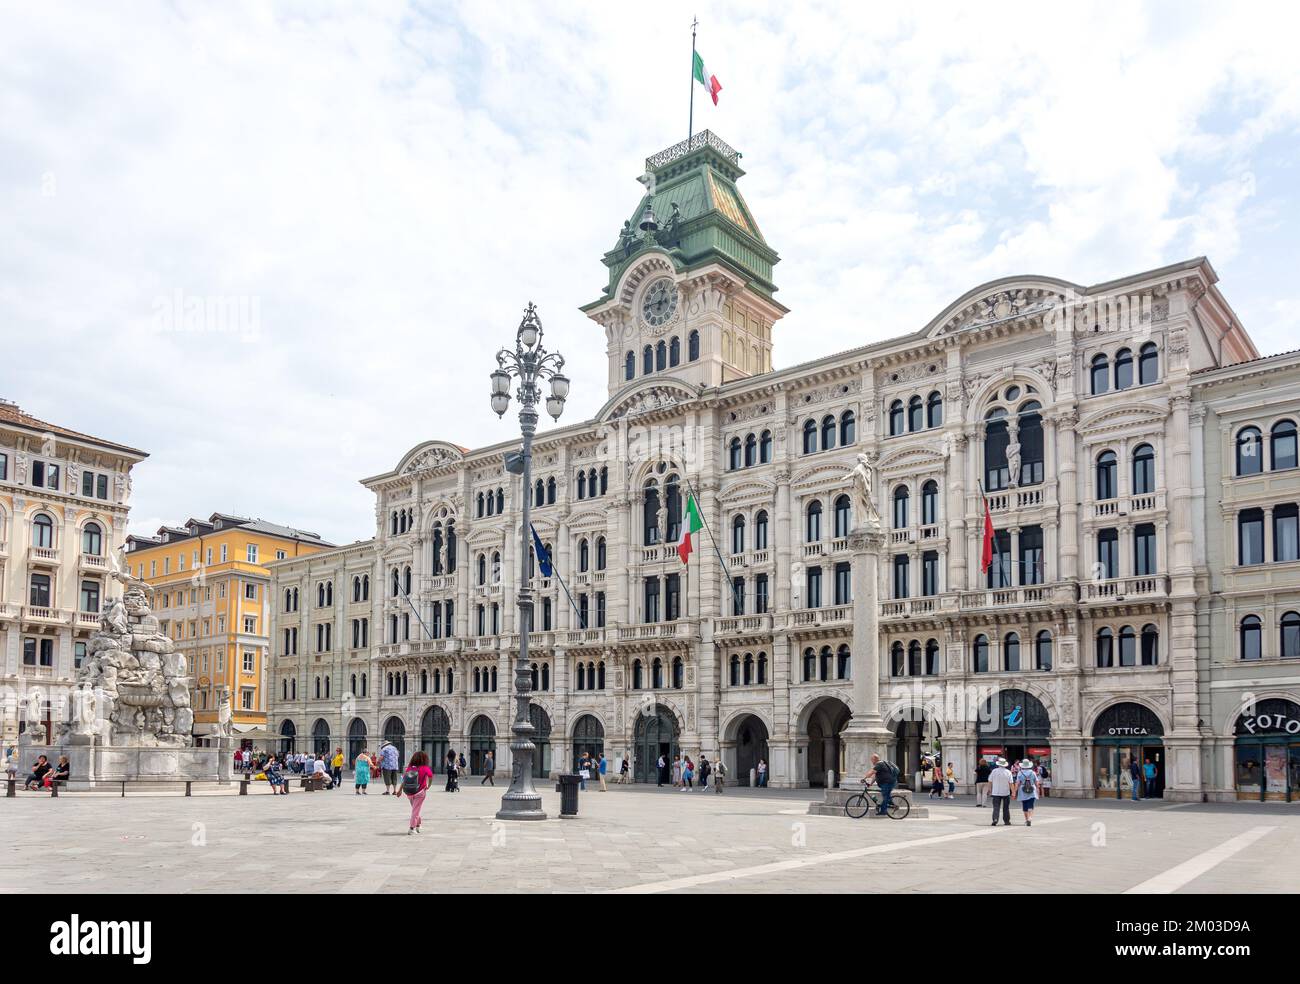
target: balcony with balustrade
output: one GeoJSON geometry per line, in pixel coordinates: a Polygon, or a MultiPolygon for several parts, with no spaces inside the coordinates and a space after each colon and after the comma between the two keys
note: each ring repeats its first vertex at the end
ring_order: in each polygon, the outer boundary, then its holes
{"type": "Polygon", "coordinates": [[[29,565],[34,567],[57,568],[59,564],[58,552],[55,548],[36,546],[29,546],[27,553],[27,561],[29,565]]]}
{"type": "Polygon", "coordinates": [[[1169,593],[1169,578],[1165,575],[1152,575],[1093,580],[1081,583],[1082,601],[1089,604],[1102,604],[1160,602],[1167,600],[1169,593]]]}
{"type": "Polygon", "coordinates": [[[105,573],[108,569],[108,563],[106,557],[101,555],[86,553],[81,553],[78,567],[82,571],[86,571],[98,573],[105,573]]]}

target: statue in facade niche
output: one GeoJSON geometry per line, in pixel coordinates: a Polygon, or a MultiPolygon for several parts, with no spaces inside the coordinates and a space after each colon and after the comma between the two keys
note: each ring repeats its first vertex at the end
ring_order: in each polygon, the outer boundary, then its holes
{"type": "Polygon", "coordinates": [[[1021,460],[1022,456],[1020,443],[1013,437],[1013,441],[1006,447],[1006,455],[1009,473],[1008,487],[1014,488],[1018,486],[1021,472],[1021,460]]]}
{"type": "Polygon", "coordinates": [[[847,476],[852,483],[860,513],[863,518],[863,525],[872,530],[878,530],[880,526],[880,517],[874,501],[874,470],[870,459],[866,452],[860,452],[857,457],[857,462],[847,476]]]}

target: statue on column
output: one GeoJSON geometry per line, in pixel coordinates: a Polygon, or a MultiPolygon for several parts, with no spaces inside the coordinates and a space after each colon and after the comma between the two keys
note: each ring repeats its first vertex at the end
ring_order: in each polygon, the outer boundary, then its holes
{"type": "Polygon", "coordinates": [[[857,462],[847,476],[853,487],[860,515],[863,517],[863,526],[871,530],[878,530],[880,526],[880,516],[874,501],[874,469],[871,459],[866,452],[860,452],[857,457],[857,462]]]}
{"type": "Polygon", "coordinates": [[[1021,471],[1021,446],[1018,440],[1018,429],[1013,420],[1009,433],[1009,443],[1006,449],[1006,455],[1009,473],[1008,486],[1014,488],[1018,487],[1021,471]]]}

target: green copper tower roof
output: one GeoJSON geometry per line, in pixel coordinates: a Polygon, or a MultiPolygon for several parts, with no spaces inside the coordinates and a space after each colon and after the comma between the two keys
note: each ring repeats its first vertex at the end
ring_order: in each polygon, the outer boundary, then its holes
{"type": "Polygon", "coordinates": [[[739,167],[740,154],[708,130],[646,159],[646,173],[640,180],[648,189],[621,232],[614,247],[602,257],[610,273],[604,296],[582,308],[587,310],[609,301],[623,272],[647,249],[656,248],[667,252],[680,272],[718,262],[745,278],[754,290],[770,298],[776,289],[771,274],[779,257],[767,244],[736,183],[745,172],[739,167]],[[657,230],[642,231],[641,226],[650,209],[657,222],[657,230]]]}

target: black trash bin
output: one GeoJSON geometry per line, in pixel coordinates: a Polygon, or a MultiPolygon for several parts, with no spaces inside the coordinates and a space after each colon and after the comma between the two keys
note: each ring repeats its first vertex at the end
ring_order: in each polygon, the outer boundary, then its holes
{"type": "Polygon", "coordinates": [[[558,774],[556,788],[561,794],[561,803],[560,814],[561,818],[578,816],[578,798],[580,777],[576,774],[558,774]]]}

